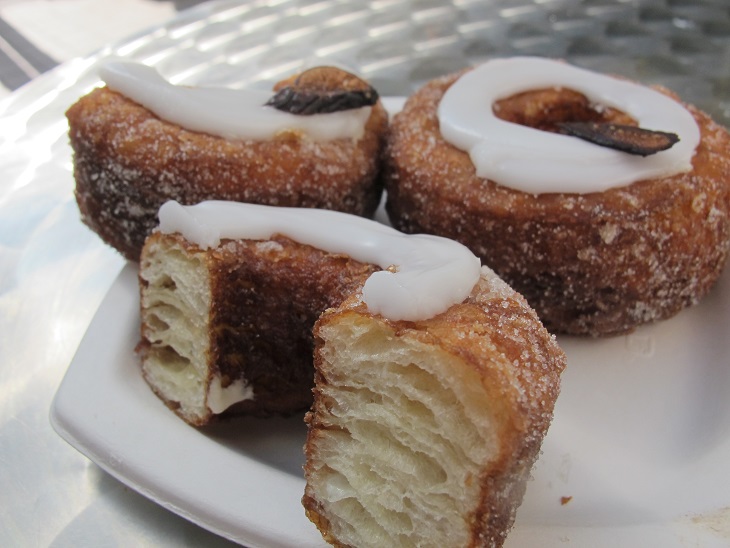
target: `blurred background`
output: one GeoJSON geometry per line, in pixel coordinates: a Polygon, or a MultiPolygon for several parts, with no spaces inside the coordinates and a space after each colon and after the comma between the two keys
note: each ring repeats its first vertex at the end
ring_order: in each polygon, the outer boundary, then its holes
{"type": "Polygon", "coordinates": [[[68,60],[90,54],[108,43],[117,41],[170,19],[178,11],[203,2],[203,0],[116,0],[112,2],[100,0],[0,0],[0,99],[20,87],[36,76],[68,60]]]}

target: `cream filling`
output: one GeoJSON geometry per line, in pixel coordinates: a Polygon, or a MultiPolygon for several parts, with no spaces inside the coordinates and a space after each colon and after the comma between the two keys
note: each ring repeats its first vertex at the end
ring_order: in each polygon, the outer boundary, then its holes
{"type": "Polygon", "coordinates": [[[264,105],[273,95],[267,91],[204,87],[177,86],[168,82],[153,68],[142,64],[123,61],[111,61],[101,67],[100,75],[109,88],[122,94],[145,107],[161,118],[189,130],[202,132],[230,139],[269,140],[282,131],[296,131],[303,132],[315,141],[329,141],[341,138],[359,139],[364,133],[365,126],[373,107],[365,107],[332,113],[308,115],[295,115],[264,105]]]}
{"type": "Polygon", "coordinates": [[[222,386],[221,378],[215,375],[210,381],[206,401],[207,405],[211,412],[216,414],[220,414],[233,404],[243,401],[254,399],[254,392],[252,387],[243,379],[237,379],[229,385],[225,387],[222,386]]]}
{"type": "Polygon", "coordinates": [[[563,192],[568,193],[591,193],[627,185],[640,180],[673,175],[691,170],[691,161],[700,139],[700,131],[694,118],[682,105],[661,93],[645,86],[571,66],[564,62],[534,57],[516,57],[489,61],[460,77],[447,91],[441,101],[438,110],[441,134],[446,141],[469,153],[478,176],[492,180],[501,185],[532,194],[563,192]],[[538,130],[502,120],[496,117],[492,109],[495,102],[521,92],[547,88],[568,88],[584,94],[594,104],[616,108],[632,116],[642,128],[675,133],[681,140],[671,148],[645,158],[593,144],[577,138],[538,130]]]}
{"type": "Polygon", "coordinates": [[[285,208],[221,201],[210,201],[191,206],[184,206],[169,200],[159,210],[160,230],[164,233],[179,232],[187,239],[204,249],[217,246],[221,240],[242,238],[258,240],[265,240],[277,233],[328,252],[345,254],[359,261],[378,265],[385,270],[370,275],[363,288],[363,300],[371,312],[393,320],[418,320],[432,317],[463,301],[469,295],[480,276],[480,260],[461,244],[449,239],[428,235],[407,235],[375,221],[335,211],[301,208],[285,208]]]}

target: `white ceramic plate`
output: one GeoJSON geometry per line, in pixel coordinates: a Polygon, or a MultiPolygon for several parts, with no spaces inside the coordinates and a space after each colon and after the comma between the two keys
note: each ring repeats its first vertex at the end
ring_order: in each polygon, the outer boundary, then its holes
{"type": "MultiPolygon", "coordinates": [[[[658,325],[643,328],[631,335],[603,340],[560,339],[569,359],[554,420],[507,546],[564,547],[567,540],[574,546],[726,546],[730,538],[730,352],[727,324],[730,319],[730,273],[726,273],[711,295],[700,305],[658,325]]],[[[200,430],[185,425],[153,395],[141,378],[134,348],[138,340],[138,292],[135,268],[128,264],[113,285],[93,321],[57,393],[50,415],[55,429],[68,442],[116,478],[165,507],[218,534],[251,547],[295,547],[324,545],[317,531],[305,517],[300,502],[304,485],[301,470],[305,429],[301,416],[269,420],[242,419],[200,430]]]]}
{"type": "Polygon", "coordinates": [[[60,435],[102,468],[129,486],[169,509],[219,534],[249,546],[319,546],[324,543],[316,530],[307,520],[299,503],[304,485],[301,469],[305,427],[301,417],[268,421],[242,420],[205,430],[198,430],[185,424],[156,398],[141,377],[134,349],[139,339],[139,304],[136,268],[130,263],[120,274],[99,309],[54,399],[51,414],[52,425],[60,435]]]}

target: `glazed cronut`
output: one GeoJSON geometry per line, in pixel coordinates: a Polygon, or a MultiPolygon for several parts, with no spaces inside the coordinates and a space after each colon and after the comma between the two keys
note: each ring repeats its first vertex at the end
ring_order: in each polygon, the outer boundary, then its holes
{"type": "Polygon", "coordinates": [[[432,318],[418,321],[393,321],[368,311],[360,292],[365,279],[378,268],[277,236],[270,241],[224,240],[218,246],[204,251],[177,234],[156,233],[148,239],[141,260],[142,341],[139,345],[145,379],[164,402],[189,423],[203,425],[221,415],[287,413],[309,407],[305,473],[307,484],[302,504],[327,541],[339,546],[500,546],[512,525],[532,466],[551,420],[565,357],[524,299],[486,268],[467,300],[432,318]]]}
{"type": "MultiPolygon", "coordinates": [[[[385,143],[388,117],[381,103],[374,104],[360,139],[344,138],[320,142],[298,131],[283,131],[270,140],[229,139],[188,129],[160,118],[147,108],[108,87],[101,87],[80,98],[67,112],[70,143],[74,152],[75,195],[83,222],[127,259],[138,262],[145,239],[157,225],[158,208],[170,199],[187,205],[213,199],[282,206],[331,209],[368,217],[372,216],[380,202],[382,187],[378,179],[381,151],[385,143]]],[[[355,77],[344,71],[333,69],[336,75],[322,83],[325,89],[337,89],[355,77]]],[[[291,80],[285,80],[276,85],[277,89],[291,80]]]]}
{"type": "Polygon", "coordinates": [[[269,241],[230,240],[213,249],[204,250],[177,234],[166,235],[158,232],[148,238],[141,257],[140,270],[142,339],[138,347],[145,378],[158,396],[185,420],[194,425],[205,425],[220,413],[264,415],[293,413],[307,409],[311,403],[313,337],[312,326],[322,311],[343,301],[346,294],[361,284],[374,268],[340,255],[328,254],[280,236],[269,241]]]}
{"type": "Polygon", "coordinates": [[[487,269],[469,299],[445,313],[422,323],[391,323],[368,313],[355,296],[336,310],[327,311],[316,324],[315,403],[307,417],[310,429],[305,451],[307,485],[303,501],[309,518],[318,525],[326,540],[337,546],[388,546],[413,547],[501,546],[510,530],[524,494],[528,477],[551,419],[564,357],[522,298],[487,269]]]}

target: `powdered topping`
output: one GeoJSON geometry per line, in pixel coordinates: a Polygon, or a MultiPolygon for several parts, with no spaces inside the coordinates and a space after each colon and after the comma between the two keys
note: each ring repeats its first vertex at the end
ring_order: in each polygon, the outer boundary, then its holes
{"type": "Polygon", "coordinates": [[[514,189],[535,194],[556,192],[579,193],[597,192],[630,184],[640,180],[673,175],[692,170],[691,161],[700,138],[699,128],[691,114],[678,102],[648,87],[578,68],[559,61],[529,57],[517,57],[490,61],[461,76],[445,93],[438,110],[441,133],[446,141],[469,153],[478,175],[514,189]],[[632,116],[641,128],[676,134],[680,140],[669,149],[644,157],[625,153],[569,136],[542,131],[499,119],[491,109],[494,102],[522,92],[549,88],[567,88],[583,94],[599,108],[612,107],[632,116]]]}
{"type": "Polygon", "coordinates": [[[428,235],[407,235],[375,221],[334,211],[304,208],[285,208],[221,201],[208,201],[192,206],[184,206],[169,200],[159,210],[160,230],[164,233],[179,232],[188,240],[205,249],[217,246],[222,239],[245,239],[266,240],[277,233],[330,253],[342,253],[362,262],[378,265],[385,270],[372,274],[363,287],[363,300],[371,312],[393,320],[415,321],[432,317],[467,298],[480,277],[480,260],[461,244],[445,238],[428,235]]]}
{"type": "Polygon", "coordinates": [[[282,131],[299,131],[318,141],[328,141],[341,138],[359,139],[363,135],[365,124],[372,110],[370,106],[342,111],[304,116],[288,113],[266,105],[274,93],[268,91],[231,89],[225,88],[176,86],[165,80],[155,69],[138,63],[114,61],[102,66],[100,73],[107,86],[142,105],[164,120],[174,123],[187,129],[233,139],[269,140],[282,131]]]}

